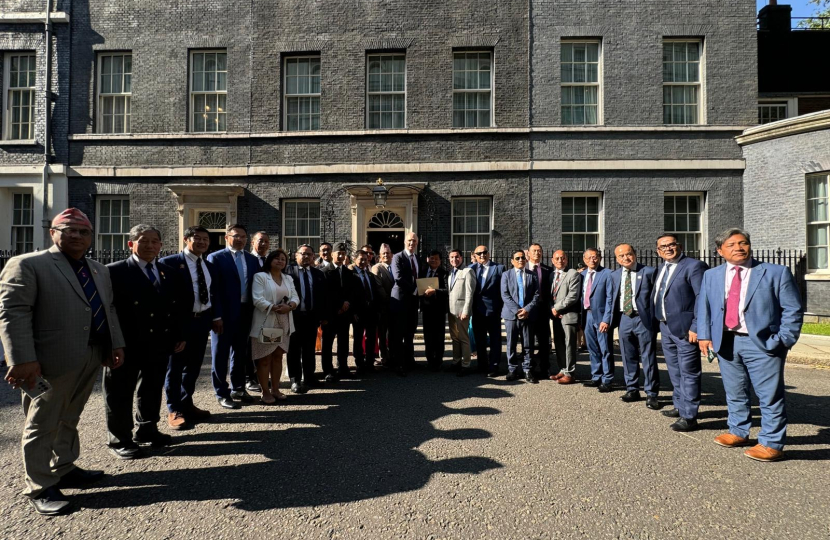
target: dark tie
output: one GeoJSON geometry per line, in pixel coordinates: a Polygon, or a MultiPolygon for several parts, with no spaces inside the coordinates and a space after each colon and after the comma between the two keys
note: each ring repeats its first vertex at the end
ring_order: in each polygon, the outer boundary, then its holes
{"type": "Polygon", "coordinates": [[[413,255],[409,257],[412,271],[413,278],[417,279],[417,274],[418,274],[416,265],[414,255],[413,255]]]}
{"type": "Polygon", "coordinates": [[[623,269],[623,276],[624,283],[623,292],[623,312],[629,316],[633,315],[634,310],[633,305],[633,295],[631,273],[629,269],[623,269]]]}
{"type": "Polygon", "coordinates": [[[454,283],[456,276],[457,269],[453,269],[453,270],[450,283],[450,288],[451,290],[454,286],[454,283]]]}
{"type": "Polygon", "coordinates": [[[480,284],[480,288],[483,289],[484,287],[484,276],[485,266],[481,265],[479,269],[478,280],[480,284]]]}
{"type": "Polygon", "coordinates": [[[362,275],[364,286],[364,287],[367,291],[369,296],[369,299],[372,300],[373,298],[372,292],[370,284],[368,280],[368,273],[364,270],[362,271],[362,275]]]}
{"type": "Polygon", "coordinates": [[[303,298],[303,304],[305,311],[311,311],[311,294],[312,294],[308,275],[310,270],[306,269],[302,269],[304,287],[305,291],[303,298]]]}
{"type": "Polygon", "coordinates": [[[738,266],[734,266],[735,272],[729,291],[726,304],[725,324],[728,329],[735,330],[740,327],[740,320],[739,316],[740,300],[742,281],[741,274],[742,268],[738,266]]]}
{"type": "Polygon", "coordinates": [[[200,256],[196,262],[196,269],[198,285],[199,296],[199,300],[200,304],[205,305],[209,304],[209,296],[208,289],[205,276],[204,271],[202,267],[202,261],[200,256]]]}
{"type": "Polygon", "coordinates": [[[560,285],[561,271],[557,270],[554,285],[553,293],[554,301],[560,285]]]}
{"type": "Polygon", "coordinates": [[[663,306],[664,302],[664,298],[668,281],[672,266],[670,263],[666,263],[661,281],[658,289],[655,310],[655,316],[658,321],[665,321],[666,319],[663,306]]]}
{"type": "Polygon", "coordinates": [[[80,281],[84,292],[88,300],[92,312],[93,330],[95,334],[101,334],[107,331],[106,324],[106,316],[100,296],[86,266],[81,266],[77,273],[81,277],[80,281]]]}
{"type": "Polygon", "coordinates": [[[146,267],[146,272],[149,279],[152,285],[157,289],[158,289],[158,281],[153,271],[153,267],[152,263],[147,263],[146,267]]]}

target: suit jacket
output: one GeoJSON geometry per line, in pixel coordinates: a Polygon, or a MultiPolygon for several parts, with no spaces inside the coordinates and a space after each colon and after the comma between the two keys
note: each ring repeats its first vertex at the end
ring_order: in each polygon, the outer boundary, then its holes
{"type": "Polygon", "coordinates": [[[560,282],[558,290],[554,294],[555,270],[552,270],[550,277],[550,293],[551,301],[548,312],[554,309],[562,316],[560,320],[562,324],[578,324],[581,310],[582,275],[575,269],[569,268],[565,270],[560,282]]]}
{"type": "MultiPolygon", "coordinates": [[[[311,299],[312,303],[311,312],[314,318],[320,320],[324,319],[327,314],[326,303],[326,278],[323,272],[309,265],[312,291],[311,299]]],[[[299,311],[299,307],[303,301],[303,294],[299,266],[289,266],[284,272],[291,277],[299,299],[297,311],[299,311]]]]}
{"type": "Polygon", "coordinates": [[[472,313],[474,293],[476,285],[474,277],[469,268],[459,268],[455,279],[451,284],[451,279],[452,269],[448,273],[447,278],[449,294],[449,313],[456,317],[464,316],[469,317],[472,313]]]}
{"type": "Polygon", "coordinates": [[[384,313],[388,310],[389,300],[391,297],[391,292],[394,285],[394,280],[392,276],[391,269],[381,263],[377,263],[371,269],[371,271],[375,277],[378,284],[378,291],[380,296],[378,308],[384,313]]]}
{"type": "MultiPolygon", "coordinates": [[[[551,305],[551,298],[549,293],[547,292],[551,290],[551,283],[552,268],[544,264],[540,264],[537,266],[541,267],[541,272],[542,276],[539,285],[540,296],[537,304],[538,306],[539,313],[550,313],[551,305]]],[[[536,269],[530,270],[529,264],[527,268],[532,273],[536,274],[536,269]]]]}
{"type": "MultiPolygon", "coordinates": [[[[667,284],[664,299],[664,304],[666,323],[673,336],[687,338],[689,331],[697,332],[696,307],[704,272],[708,271],[708,265],[698,260],[682,255],[667,284]]],[[[665,266],[665,262],[660,264],[655,274],[655,295],[660,286],[660,274],[665,266]]],[[[654,298],[655,304],[658,299],[654,298]]]]}
{"type": "Polygon", "coordinates": [[[502,275],[505,270],[504,265],[496,264],[491,261],[483,287],[478,279],[478,274],[481,266],[478,262],[470,266],[471,274],[476,282],[476,287],[474,297],[474,313],[478,313],[487,316],[496,315],[500,315],[503,305],[503,301],[501,293],[501,283],[502,275]]]}
{"type": "MultiPolygon", "coordinates": [[[[799,338],[803,319],[803,309],[795,280],[787,267],[753,260],[751,262],[751,271],[745,299],[744,314],[749,337],[758,348],[770,356],[779,356],[785,351],[793,347],[799,338]]],[[[715,351],[719,351],[722,343],[726,305],[726,288],[725,281],[727,264],[723,264],[704,273],[699,301],[697,307],[697,320],[698,340],[711,340],[715,351]]]]}
{"type": "MultiPolygon", "coordinates": [[[[38,361],[45,378],[61,375],[80,369],[85,364],[91,329],[91,312],[88,300],[70,264],[55,245],[49,249],[10,258],[0,276],[0,333],[8,364],[15,365],[38,361]]],[[[112,348],[122,348],[125,344],[113,298],[113,292],[108,268],[98,262],[86,259],[107,316],[112,348]]]]}
{"type": "MultiPolygon", "coordinates": [[[[222,318],[225,324],[232,324],[239,320],[242,308],[241,299],[241,285],[233,253],[227,248],[210,254],[207,260],[212,263],[216,271],[211,278],[219,282],[215,288],[217,293],[213,298],[214,318],[222,318]]],[[[251,303],[251,289],[254,276],[260,269],[258,260],[248,252],[242,251],[247,267],[247,280],[246,287],[249,303],[251,303]]]]}
{"type": "MultiPolygon", "coordinates": [[[[634,296],[634,304],[642,322],[646,329],[653,333],[657,331],[657,325],[655,324],[653,311],[654,305],[653,301],[654,292],[655,268],[651,266],[645,266],[638,262],[635,267],[636,275],[636,292],[634,296]]],[[[621,281],[624,269],[621,267],[611,273],[610,277],[611,291],[607,299],[606,310],[610,310],[612,314],[612,326],[618,327],[620,316],[624,315],[620,310],[621,281]]]]}
{"type": "MultiPolygon", "coordinates": [[[[612,272],[609,269],[599,266],[595,273],[591,289],[590,302],[590,309],[594,322],[597,324],[604,322],[610,325],[612,322],[612,311],[607,308],[607,304],[608,296],[612,293],[611,289],[612,285],[610,278],[612,272]]],[[[586,269],[582,275],[583,285],[588,279],[589,269],[586,269]]],[[[584,303],[584,298],[579,301],[584,303]]]]}
{"type": "Polygon", "coordinates": [[[346,266],[342,266],[342,283],[340,273],[334,265],[330,265],[323,271],[326,281],[326,288],[327,304],[325,308],[328,320],[334,319],[344,302],[349,302],[350,306],[346,313],[354,312],[352,306],[355,302],[354,295],[354,274],[346,266]]]}
{"type": "MultiPolygon", "coordinates": [[[[434,295],[430,297],[424,296],[420,296],[420,301],[421,311],[428,315],[443,316],[449,312],[449,296],[447,276],[447,272],[443,267],[439,267],[436,271],[435,277],[438,277],[439,284],[434,295]]],[[[429,272],[429,266],[424,262],[424,266],[423,277],[427,277],[429,272]]]]}
{"type": "MultiPolygon", "coordinates": [[[[186,303],[186,314],[192,313],[196,298],[194,290],[192,278],[184,251],[179,253],[161,258],[159,262],[168,266],[177,274],[180,284],[183,289],[183,298],[186,303]]],[[[203,270],[212,277],[208,292],[211,299],[211,306],[213,306],[213,299],[216,295],[216,289],[218,282],[216,278],[216,270],[212,264],[203,258],[203,270]]]]}
{"type": "MultiPolygon", "coordinates": [[[[413,301],[417,301],[417,297],[413,294],[417,289],[417,285],[412,273],[411,264],[406,252],[402,251],[394,255],[390,267],[394,283],[391,293],[391,298],[390,307],[393,311],[401,309],[403,305],[407,304],[413,301]]],[[[417,261],[418,269],[418,278],[423,277],[426,264],[422,261],[417,261]]]]}
{"type": "Polygon", "coordinates": [[[157,289],[149,280],[145,270],[132,257],[107,265],[113,286],[114,300],[125,342],[128,361],[141,361],[133,355],[160,354],[172,354],[175,344],[184,340],[185,322],[187,317],[192,311],[192,303],[187,305],[187,299],[192,297],[192,288],[189,295],[178,274],[174,269],[157,260],[154,264],[159,274],[159,288],[157,289]]]}
{"type": "MultiPolygon", "coordinates": [[[[504,271],[501,278],[500,288],[503,305],[501,312],[502,319],[507,320],[517,320],[517,312],[521,309],[519,305],[518,286],[517,272],[512,268],[504,271]]],[[[528,320],[535,321],[538,314],[537,310],[539,301],[539,285],[536,273],[530,271],[525,268],[523,271],[523,291],[524,309],[529,313],[528,320]]]]}
{"type": "Polygon", "coordinates": [[[367,290],[365,285],[358,275],[358,269],[352,270],[354,282],[353,289],[354,287],[355,310],[358,315],[364,316],[376,312],[378,306],[380,302],[381,294],[375,278],[368,266],[365,271],[371,288],[371,295],[367,290]]]}

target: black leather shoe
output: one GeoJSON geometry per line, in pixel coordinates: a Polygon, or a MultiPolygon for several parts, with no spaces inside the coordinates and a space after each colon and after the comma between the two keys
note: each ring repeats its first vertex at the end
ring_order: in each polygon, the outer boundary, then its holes
{"type": "Polygon", "coordinates": [[[231,399],[239,401],[243,403],[252,403],[255,401],[253,397],[244,390],[238,391],[232,391],[230,394],[231,399]]]}
{"type": "Polygon", "coordinates": [[[261,393],[262,391],[261,385],[257,382],[253,381],[247,381],[245,386],[246,390],[250,392],[261,393]]]}
{"type": "Polygon", "coordinates": [[[652,410],[658,410],[662,407],[659,402],[657,398],[658,397],[647,397],[646,403],[646,407],[652,410]]]}
{"type": "Polygon", "coordinates": [[[320,388],[324,385],[315,377],[311,378],[304,379],[302,383],[305,387],[310,388],[320,388]]]}
{"type": "Polygon", "coordinates": [[[330,374],[325,375],[324,380],[327,383],[335,383],[339,381],[339,379],[336,374],[332,373],[328,373],[330,374]]]}
{"type": "Polygon", "coordinates": [[[456,376],[459,377],[463,377],[473,373],[473,370],[469,368],[463,368],[456,370],[456,376]]]}
{"type": "Polygon", "coordinates": [[[591,387],[593,388],[598,387],[602,384],[600,380],[591,380],[589,381],[583,382],[583,386],[587,387],[591,387]]]}
{"type": "Polygon", "coordinates": [[[29,498],[29,502],[38,514],[51,516],[65,513],[70,508],[70,502],[61,492],[56,486],[52,486],[42,491],[41,493],[34,497],[29,498]]]}
{"type": "Polygon", "coordinates": [[[458,372],[462,371],[463,367],[461,362],[459,361],[456,363],[452,363],[449,367],[445,369],[445,371],[452,372],[458,372]]]}
{"type": "Polygon", "coordinates": [[[498,370],[494,370],[487,372],[486,376],[490,378],[494,378],[499,376],[500,374],[498,370]]]}
{"type": "Polygon", "coordinates": [[[114,455],[120,459],[125,460],[130,460],[137,459],[143,456],[143,452],[139,446],[135,444],[131,445],[127,445],[120,447],[109,447],[110,452],[114,455]]]}
{"type": "Polygon", "coordinates": [[[307,391],[306,387],[301,383],[297,382],[293,382],[291,385],[291,392],[295,394],[305,394],[307,391]]]}
{"type": "Polygon", "coordinates": [[[169,434],[165,434],[158,432],[147,434],[148,435],[143,435],[136,434],[133,439],[135,443],[141,446],[148,446],[156,448],[168,446],[173,443],[173,438],[169,434]]]}
{"type": "Polygon", "coordinates": [[[104,472],[97,470],[85,470],[77,466],[62,477],[56,485],[57,488],[80,488],[96,482],[104,478],[104,472]]]}
{"type": "Polygon", "coordinates": [[[525,378],[526,382],[533,384],[538,384],[538,380],[534,374],[530,371],[529,371],[525,373],[525,378]]]}
{"type": "Polygon", "coordinates": [[[221,407],[228,409],[239,409],[242,407],[238,403],[234,402],[231,398],[218,397],[217,400],[221,407]]]}
{"type": "Polygon", "coordinates": [[[639,401],[641,398],[640,392],[635,390],[633,391],[627,391],[620,399],[627,403],[639,401]]]}
{"type": "Polygon", "coordinates": [[[671,429],[678,432],[688,432],[695,431],[698,426],[696,419],[686,419],[682,417],[669,426],[671,429]]]}
{"type": "Polygon", "coordinates": [[[510,382],[519,380],[520,376],[520,374],[517,370],[507,374],[505,380],[510,382]]]}
{"type": "Polygon", "coordinates": [[[600,384],[597,388],[600,393],[608,393],[613,391],[612,387],[609,383],[608,385],[604,384],[600,384]]]}
{"type": "Polygon", "coordinates": [[[662,411],[661,410],[661,414],[667,417],[674,418],[679,418],[680,416],[678,409],[674,408],[666,410],[662,411]]]}

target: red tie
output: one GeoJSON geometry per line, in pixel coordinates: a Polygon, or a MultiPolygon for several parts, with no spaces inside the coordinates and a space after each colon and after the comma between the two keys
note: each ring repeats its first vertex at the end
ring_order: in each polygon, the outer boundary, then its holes
{"type": "Polygon", "coordinates": [[[735,273],[729,291],[726,304],[726,311],[725,324],[727,328],[734,330],[740,327],[739,309],[740,305],[740,298],[742,282],[741,275],[742,268],[735,265],[735,273]]]}

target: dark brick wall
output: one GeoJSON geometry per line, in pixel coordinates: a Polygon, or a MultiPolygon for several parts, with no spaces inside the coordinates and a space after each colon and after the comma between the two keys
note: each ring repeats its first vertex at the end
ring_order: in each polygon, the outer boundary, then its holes
{"type": "Polygon", "coordinates": [[[830,317],[830,282],[824,281],[806,281],[807,288],[805,312],[825,317],[830,317]]]}

